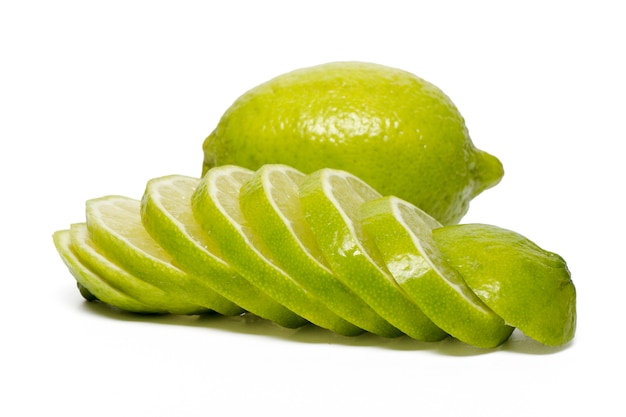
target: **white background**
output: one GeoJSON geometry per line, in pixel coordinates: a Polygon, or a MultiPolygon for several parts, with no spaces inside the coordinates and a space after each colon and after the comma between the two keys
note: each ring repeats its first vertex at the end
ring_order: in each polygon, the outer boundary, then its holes
{"type": "Polygon", "coordinates": [[[624,12],[618,1],[517,2],[317,1],[313,2],[245,1],[214,2],[192,1],[60,1],[3,1],[0,6],[0,138],[2,263],[0,300],[0,415],[183,416],[218,415],[373,415],[378,414],[491,416],[624,415],[623,388],[625,335],[624,324],[624,183],[625,45],[624,12]],[[309,328],[289,332],[264,323],[222,318],[142,317],[114,313],[98,305],[83,302],[70,275],[53,248],[51,233],[84,219],[84,200],[113,193],[139,198],[148,179],[167,174],[200,175],[203,142],[233,99],[257,84],[289,70],[336,60],[370,61],[406,69],[438,85],[453,99],[465,117],[475,145],[501,158],[507,172],[501,184],[476,198],[463,222],[491,223],[517,231],[566,258],[578,291],[578,331],[574,341],[562,349],[545,348],[516,333],[503,347],[485,352],[452,340],[430,345],[406,339],[387,340],[367,335],[351,339],[309,328]]]}

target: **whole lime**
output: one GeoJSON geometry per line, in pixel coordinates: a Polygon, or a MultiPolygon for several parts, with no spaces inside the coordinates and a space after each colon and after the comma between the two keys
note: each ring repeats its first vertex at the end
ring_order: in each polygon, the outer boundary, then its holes
{"type": "Polygon", "coordinates": [[[361,178],[383,195],[395,195],[418,206],[444,224],[457,224],[469,208],[469,201],[483,191],[497,184],[503,176],[502,164],[497,158],[476,148],[472,142],[462,116],[451,100],[436,86],[406,71],[376,64],[359,62],[335,62],[297,70],[281,75],[246,92],[236,100],[221,118],[217,126],[204,142],[203,176],[211,167],[233,164],[255,170],[264,164],[279,163],[290,165],[307,174],[325,167],[346,170],[361,178]]]}

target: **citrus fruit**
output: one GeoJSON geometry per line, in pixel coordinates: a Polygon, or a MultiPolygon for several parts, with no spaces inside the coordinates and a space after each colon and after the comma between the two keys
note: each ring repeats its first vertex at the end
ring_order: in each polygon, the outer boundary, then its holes
{"type": "Polygon", "coordinates": [[[192,197],[192,208],[194,215],[203,229],[209,233],[219,247],[226,261],[253,284],[299,316],[319,326],[344,335],[354,335],[362,333],[361,329],[338,316],[308,292],[289,275],[272,261],[271,255],[264,243],[250,226],[242,213],[239,202],[240,189],[244,182],[252,177],[254,172],[237,166],[227,165],[212,169],[203,177],[192,197]]]}
{"type": "Polygon", "coordinates": [[[432,229],[441,226],[435,220],[415,206],[396,197],[383,197],[363,204],[360,211],[363,228],[375,241],[391,273],[396,281],[434,323],[451,335],[464,342],[474,346],[486,348],[496,347],[505,341],[513,331],[512,327],[505,324],[504,320],[487,307],[470,289],[459,272],[451,266],[439,250],[432,236],[432,229]]]}
{"type": "Polygon", "coordinates": [[[375,243],[362,229],[359,217],[359,211],[362,203],[382,197],[379,193],[358,178],[346,171],[324,168],[306,176],[300,183],[299,192],[302,209],[324,255],[337,278],[354,291],[382,317],[391,324],[409,336],[418,340],[431,341],[442,340],[447,334],[434,324],[414,302],[410,300],[395,281],[387,269],[375,243]]]}
{"type": "Polygon", "coordinates": [[[147,183],[141,206],[142,220],[146,229],[163,248],[168,251],[180,267],[201,278],[217,292],[249,312],[287,327],[294,327],[294,322],[302,324],[302,320],[248,281],[223,259],[217,246],[211,237],[203,231],[192,212],[191,199],[199,183],[199,179],[180,175],[172,175],[152,179],[147,183]]]}
{"type": "Polygon", "coordinates": [[[142,224],[140,212],[140,201],[123,196],[108,196],[86,201],[86,218],[89,235],[105,256],[135,276],[160,289],[166,293],[170,302],[168,310],[182,314],[193,314],[211,309],[225,315],[241,314],[241,308],[221,296],[205,285],[201,278],[185,272],[175,265],[170,255],[154,241],[142,224]]]}
{"type": "MultiPolygon", "coordinates": [[[[166,313],[167,311],[141,301],[141,294],[138,294],[140,299],[135,298],[119,288],[129,289],[134,281],[138,284],[136,288],[141,289],[144,283],[134,278],[100,254],[89,240],[87,229],[84,223],[71,224],[70,229],[57,231],[53,235],[53,239],[56,249],[69,270],[76,280],[80,291],[88,301],[100,301],[125,311],[140,313],[166,313]],[[90,256],[97,258],[96,263],[109,273],[103,276],[95,272],[78,256],[75,247],[82,246],[84,251],[91,252],[90,256]]],[[[149,293],[153,294],[156,288],[149,288],[149,293]]],[[[151,299],[146,302],[151,303],[151,299]]]]}
{"type": "Polygon", "coordinates": [[[240,198],[240,207],[247,221],[268,248],[274,261],[286,272],[309,292],[323,302],[329,309],[350,322],[370,332],[387,337],[398,336],[402,333],[384,320],[367,304],[344,284],[335,277],[318,244],[304,216],[298,195],[298,187],[305,174],[289,166],[276,164],[269,164],[262,167],[241,187],[240,198]]]}
{"type": "Polygon", "coordinates": [[[478,224],[462,224],[433,230],[433,237],[445,258],[462,274],[466,283],[481,300],[508,323],[516,327],[529,337],[546,345],[555,346],[567,343],[574,337],[576,325],[576,292],[567,264],[561,256],[543,249],[527,238],[515,232],[492,225],[478,224]]]}
{"type": "Polygon", "coordinates": [[[362,179],[383,195],[395,195],[418,206],[444,224],[456,224],[468,210],[470,200],[483,191],[497,184],[503,176],[503,167],[498,159],[474,146],[463,118],[453,102],[436,86],[406,71],[376,64],[360,62],[335,62],[292,71],[274,78],[245,92],[226,110],[215,128],[204,142],[203,175],[211,167],[233,164],[255,170],[265,164],[280,163],[289,165],[307,174],[325,167],[346,170],[362,179]]]}

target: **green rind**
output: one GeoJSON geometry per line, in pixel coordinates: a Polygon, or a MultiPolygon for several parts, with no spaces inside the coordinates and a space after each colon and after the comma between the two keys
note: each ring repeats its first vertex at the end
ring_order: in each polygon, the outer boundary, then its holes
{"type": "Polygon", "coordinates": [[[142,220],[147,230],[164,249],[168,251],[182,268],[200,277],[217,292],[240,306],[245,310],[265,319],[273,321],[285,327],[293,327],[301,324],[302,320],[248,281],[222,258],[210,236],[203,231],[193,214],[191,204],[192,195],[199,183],[199,179],[181,176],[172,176],[152,179],[148,183],[142,201],[142,220]],[[151,190],[158,188],[161,181],[171,181],[174,177],[178,186],[172,191],[178,193],[171,198],[180,198],[190,203],[179,207],[180,211],[175,214],[164,206],[168,205],[161,199],[155,198],[156,193],[151,190]]]}
{"type": "Polygon", "coordinates": [[[498,346],[508,338],[513,330],[497,315],[483,304],[464,282],[462,277],[455,269],[451,267],[439,252],[432,237],[432,227],[437,225],[434,219],[414,206],[394,197],[385,197],[365,203],[362,207],[361,212],[363,227],[374,239],[388,267],[395,279],[409,297],[415,301],[430,319],[449,334],[464,342],[477,347],[490,348],[498,346]]]}
{"type": "Polygon", "coordinates": [[[256,172],[251,179],[243,184],[240,196],[240,207],[247,220],[271,252],[272,258],[282,269],[314,296],[324,303],[332,311],[355,325],[372,333],[385,337],[396,337],[402,333],[383,319],[366,303],[344,284],[336,278],[325,260],[301,209],[298,194],[298,184],[306,175],[290,167],[282,165],[265,165],[256,172]],[[272,185],[269,175],[282,175],[284,180],[279,190],[273,190],[282,194],[279,202],[270,196],[272,185]],[[279,204],[289,205],[290,219],[283,217],[279,204]]]}
{"type": "MultiPolygon", "coordinates": [[[[119,290],[104,278],[95,272],[86,264],[83,261],[74,250],[75,244],[72,242],[71,229],[66,230],[59,230],[53,234],[53,238],[54,244],[61,258],[80,287],[87,289],[90,293],[102,302],[118,309],[135,313],[167,313],[167,311],[145,303],[138,300],[124,292],[119,290]]],[[[87,238],[87,230],[84,224],[77,224],[70,226],[75,229],[84,228],[83,236],[87,238]]],[[[100,262],[107,263],[104,259],[100,262]]]]}
{"type": "Polygon", "coordinates": [[[192,198],[192,209],[201,226],[210,233],[226,260],[243,276],[271,297],[301,317],[318,326],[346,336],[352,336],[360,334],[362,330],[333,313],[322,303],[305,290],[284,271],[272,262],[263,243],[246,222],[239,205],[239,191],[243,183],[252,177],[253,172],[232,166],[223,166],[210,171],[202,179],[192,198]],[[223,192],[217,183],[225,179],[232,184],[223,198],[211,198],[223,192]]]}
{"type": "Polygon", "coordinates": [[[362,298],[374,311],[391,324],[412,338],[425,341],[437,341],[447,337],[446,333],[434,324],[422,311],[400,288],[386,269],[373,241],[368,240],[367,236],[362,232],[357,212],[363,203],[380,197],[378,193],[357,178],[345,173],[358,187],[346,187],[342,192],[342,198],[347,200],[347,207],[339,208],[332,191],[327,189],[328,177],[340,172],[332,169],[322,169],[311,174],[304,178],[299,187],[299,194],[305,217],[317,239],[325,257],[333,269],[335,276],[362,298]]]}
{"type": "Polygon", "coordinates": [[[460,271],[468,285],[481,300],[508,323],[518,328],[527,336],[549,346],[559,346],[571,341],[575,335],[576,323],[576,292],[567,264],[559,255],[544,250],[528,239],[515,232],[491,225],[477,224],[462,224],[434,230],[433,236],[438,246],[448,261],[460,271]]]}
{"type": "Polygon", "coordinates": [[[235,315],[241,312],[241,308],[220,296],[202,283],[200,279],[182,270],[173,264],[170,255],[154,241],[142,224],[140,210],[140,201],[120,196],[108,196],[87,201],[86,206],[87,227],[91,238],[107,257],[132,274],[167,293],[171,303],[169,310],[182,314],[198,314],[210,309],[225,315],[235,315]],[[110,227],[115,220],[123,222],[120,226],[110,227]]]}

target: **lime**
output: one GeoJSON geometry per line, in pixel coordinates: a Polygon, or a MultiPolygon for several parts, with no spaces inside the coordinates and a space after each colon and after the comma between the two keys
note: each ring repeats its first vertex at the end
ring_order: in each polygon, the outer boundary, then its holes
{"type": "Polygon", "coordinates": [[[180,175],[171,175],[152,179],[147,183],[146,190],[142,199],[141,211],[143,224],[151,235],[174,259],[183,269],[201,278],[212,288],[221,295],[237,304],[249,312],[287,327],[293,327],[294,323],[302,323],[301,319],[244,278],[229,264],[223,259],[217,246],[211,237],[203,231],[193,214],[191,206],[191,198],[199,183],[199,179],[180,175]]]}
{"type": "Polygon", "coordinates": [[[306,175],[287,165],[269,164],[263,166],[242,186],[240,196],[240,207],[247,221],[268,248],[274,261],[286,272],[309,292],[320,300],[335,313],[352,323],[370,332],[387,337],[398,336],[402,333],[384,320],[367,304],[344,284],[335,277],[318,244],[304,216],[298,195],[298,185],[306,175]]]}
{"type": "Polygon", "coordinates": [[[89,238],[87,228],[84,223],[77,223],[71,225],[69,230],[62,230],[54,233],[53,239],[58,252],[66,265],[76,280],[82,293],[86,290],[92,297],[121,310],[138,313],[168,313],[167,309],[162,306],[168,302],[165,294],[159,289],[136,278],[105,257],[89,238]]]}
{"type": "Polygon", "coordinates": [[[123,196],[107,196],[87,201],[86,206],[87,227],[91,238],[105,256],[132,274],[167,293],[170,303],[168,310],[173,313],[184,314],[193,314],[209,309],[225,315],[241,314],[241,308],[213,291],[198,277],[185,272],[175,265],[170,255],[152,239],[142,224],[140,212],[140,201],[123,196]]]}
{"type": "Polygon", "coordinates": [[[383,195],[395,195],[418,206],[445,224],[457,223],[468,210],[470,200],[483,191],[497,184],[503,176],[503,167],[498,159],[474,146],[463,118],[451,100],[436,86],[406,71],[375,64],[359,62],[335,62],[297,70],[279,76],[244,93],[225,111],[218,124],[203,144],[204,157],[203,174],[211,167],[232,164],[255,170],[265,164],[280,163],[289,165],[307,174],[325,167],[349,171],[365,181],[383,195]]]}
{"type": "Polygon", "coordinates": [[[463,224],[433,230],[433,236],[444,256],[463,276],[468,285],[481,300],[508,323],[520,329],[525,335],[546,345],[555,346],[565,344],[574,337],[576,324],[576,292],[567,264],[561,256],[543,249],[527,238],[515,232],[495,226],[482,224],[463,224]]]}
{"type": "Polygon", "coordinates": [[[225,260],[253,284],[290,310],[314,324],[343,335],[354,335],[362,333],[362,330],[343,319],[331,311],[321,302],[309,293],[274,262],[268,249],[246,220],[240,208],[239,199],[241,185],[252,177],[254,172],[237,166],[227,165],[212,169],[203,177],[192,197],[192,210],[201,227],[209,233],[219,247],[225,260]]]}
{"type": "Polygon", "coordinates": [[[355,292],[382,317],[394,326],[409,336],[418,340],[431,341],[442,340],[447,334],[434,324],[415,303],[408,298],[387,269],[375,243],[362,229],[359,217],[359,211],[363,203],[379,198],[380,194],[364,182],[350,173],[340,170],[325,168],[308,175],[300,183],[299,192],[302,209],[325,257],[332,268],[336,277],[355,292]]]}
{"type": "Polygon", "coordinates": [[[361,208],[361,219],[364,229],[372,236],[381,252],[386,264],[396,281],[434,323],[451,335],[464,342],[474,346],[488,348],[498,346],[508,338],[514,329],[505,324],[504,320],[488,308],[469,288],[457,270],[452,267],[440,252],[432,236],[432,229],[441,226],[435,220],[415,206],[396,197],[384,197],[363,204],[361,208]]]}

